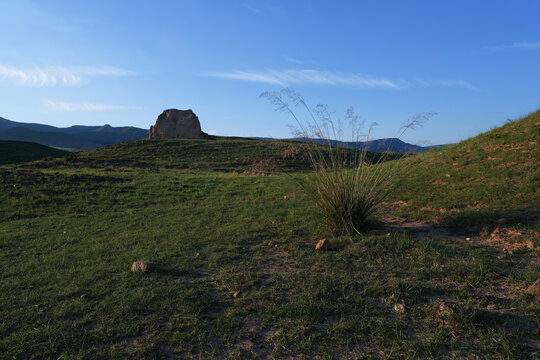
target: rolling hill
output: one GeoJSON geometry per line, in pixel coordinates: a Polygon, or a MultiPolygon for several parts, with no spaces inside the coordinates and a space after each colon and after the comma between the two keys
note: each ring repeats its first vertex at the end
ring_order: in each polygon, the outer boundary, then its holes
{"type": "Polygon", "coordinates": [[[94,149],[105,145],[88,141],[76,136],[61,132],[46,132],[33,130],[22,127],[12,127],[2,131],[0,131],[0,139],[3,140],[30,142],[42,144],[46,146],[75,151],[94,149]]]}
{"type": "MultiPolygon", "coordinates": [[[[415,154],[425,152],[435,148],[440,148],[447,145],[421,146],[407,143],[397,138],[386,138],[382,139],[372,140],[365,142],[360,141],[356,142],[348,142],[336,140],[330,140],[330,144],[333,146],[337,146],[354,149],[362,149],[366,148],[368,151],[379,152],[384,152],[388,151],[393,152],[408,153],[415,154]]],[[[328,145],[328,140],[303,138],[291,138],[282,140],[287,141],[296,141],[311,142],[322,145],[328,145]]],[[[254,139],[267,140],[278,140],[280,139],[265,138],[257,137],[254,139]]]]}
{"type": "Polygon", "coordinates": [[[132,127],[111,127],[110,125],[98,126],[82,126],[78,125],[65,128],[60,128],[43,124],[29,123],[22,123],[0,118],[0,140],[12,140],[36,142],[48,146],[73,150],[73,151],[93,149],[124,142],[137,140],[148,137],[148,130],[132,127]]]}
{"type": "Polygon", "coordinates": [[[516,120],[467,140],[422,154],[404,161],[410,161],[406,174],[396,185],[394,200],[404,201],[407,205],[401,208],[404,216],[427,220],[449,225],[456,229],[469,230],[495,227],[498,219],[504,219],[508,222],[517,224],[532,223],[540,219],[540,110],[520,119],[516,120]]]}
{"type": "MultiPolygon", "coordinates": [[[[74,150],[89,150],[115,144],[143,139],[148,137],[148,130],[132,127],[113,127],[109,125],[99,126],[82,126],[78,125],[65,128],[59,128],[48,125],[33,123],[24,123],[8,120],[0,117],[0,139],[37,142],[49,146],[74,150]]],[[[445,145],[425,146],[420,146],[407,143],[394,137],[369,141],[367,147],[367,151],[381,152],[388,151],[406,153],[419,153],[427,151],[433,148],[439,148],[445,145]]],[[[362,142],[345,142],[332,140],[332,145],[350,148],[362,148],[367,145],[362,142]]],[[[283,139],[283,141],[305,141],[308,139],[283,139]]],[[[324,145],[326,141],[320,140],[308,140],[324,145]]],[[[254,137],[259,140],[280,140],[270,138],[254,137]]]]}
{"type": "Polygon", "coordinates": [[[28,142],[0,140],[0,165],[17,163],[38,160],[44,158],[56,158],[63,157],[69,154],[69,152],[45,146],[40,144],[28,142]]]}

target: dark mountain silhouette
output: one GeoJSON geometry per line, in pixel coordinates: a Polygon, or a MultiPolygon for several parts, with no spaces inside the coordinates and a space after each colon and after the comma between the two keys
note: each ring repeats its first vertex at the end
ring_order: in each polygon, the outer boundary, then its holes
{"type": "MultiPolygon", "coordinates": [[[[368,151],[379,152],[392,151],[390,152],[413,153],[421,153],[429,150],[433,148],[440,148],[446,145],[423,146],[415,145],[407,143],[397,138],[388,138],[373,140],[367,142],[346,142],[335,140],[300,138],[293,138],[284,140],[311,142],[324,145],[328,145],[329,143],[333,146],[337,146],[349,148],[362,149],[367,146],[368,151]]],[[[256,139],[269,140],[276,140],[269,138],[258,138],[256,139]]]]}
{"type": "Polygon", "coordinates": [[[41,144],[53,147],[74,150],[88,150],[129,141],[137,140],[148,137],[148,130],[134,127],[113,127],[109,125],[99,126],[86,126],[78,125],[65,128],[60,128],[48,125],[33,123],[24,123],[12,121],[0,117],[0,140],[11,140],[35,142],[41,144]]]}
{"type": "Polygon", "coordinates": [[[6,130],[0,131],[0,140],[7,140],[31,142],[57,148],[73,150],[86,150],[98,148],[104,146],[103,144],[90,142],[75,136],[61,132],[49,132],[37,131],[22,127],[13,127],[6,130]]]}

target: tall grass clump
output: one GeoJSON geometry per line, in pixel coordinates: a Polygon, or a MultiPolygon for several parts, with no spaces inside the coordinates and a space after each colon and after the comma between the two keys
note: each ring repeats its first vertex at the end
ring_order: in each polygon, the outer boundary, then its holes
{"type": "MultiPolygon", "coordinates": [[[[314,173],[299,180],[299,184],[321,214],[329,230],[337,235],[358,233],[376,222],[377,217],[381,214],[382,204],[390,190],[390,185],[404,169],[395,161],[389,161],[404,155],[389,152],[373,153],[368,151],[371,131],[376,124],[374,123],[364,132],[364,124],[354,112],[353,108],[348,108],[344,120],[334,121],[326,105],[319,104],[312,111],[300,94],[291,89],[284,89],[278,92],[265,92],[260,96],[268,99],[275,106],[277,111],[283,111],[289,113],[297,124],[292,127],[294,136],[303,143],[314,173]],[[294,110],[299,106],[304,117],[300,113],[294,110]]],[[[400,138],[407,130],[414,129],[433,114],[429,113],[421,113],[410,118],[399,131],[396,137],[400,138]]],[[[387,150],[392,145],[390,141],[387,150]]]]}

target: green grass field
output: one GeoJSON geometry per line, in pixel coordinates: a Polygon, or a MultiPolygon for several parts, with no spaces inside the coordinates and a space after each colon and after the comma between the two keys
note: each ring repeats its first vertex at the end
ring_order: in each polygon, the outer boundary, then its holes
{"type": "Polygon", "coordinates": [[[380,227],[354,237],[330,237],[307,199],[297,190],[296,178],[310,176],[309,166],[297,144],[230,138],[196,140],[138,141],[70,155],[64,158],[0,167],[0,358],[11,359],[225,358],[230,359],[277,358],[351,359],[464,358],[526,359],[540,356],[540,301],[524,291],[540,277],[539,168],[540,111],[529,116],[454,146],[399,159],[409,170],[397,180],[380,227]],[[157,269],[148,273],[132,273],[129,268],[134,260],[153,260],[157,269]],[[313,246],[325,236],[333,243],[333,251],[317,252],[313,246]]]}

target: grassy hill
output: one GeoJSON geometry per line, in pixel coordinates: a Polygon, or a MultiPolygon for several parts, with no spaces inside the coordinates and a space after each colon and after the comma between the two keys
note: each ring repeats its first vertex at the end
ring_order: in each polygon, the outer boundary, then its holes
{"type": "Polygon", "coordinates": [[[65,149],[76,150],[86,150],[104,146],[100,144],[83,140],[75,136],[69,134],[54,132],[45,132],[32,130],[21,127],[15,127],[0,131],[0,139],[4,140],[8,140],[39,143],[48,146],[52,146],[65,149]]]}
{"type": "MultiPolygon", "coordinates": [[[[422,146],[410,144],[403,141],[397,138],[385,138],[383,139],[371,140],[367,142],[358,141],[354,142],[347,142],[336,140],[330,140],[331,146],[338,147],[336,146],[357,149],[367,149],[368,151],[379,152],[388,152],[386,151],[414,154],[425,152],[430,150],[433,148],[440,148],[447,145],[422,146]]],[[[290,139],[283,139],[289,141],[301,141],[314,142],[323,145],[327,145],[329,140],[306,138],[292,138],[290,139]]],[[[255,138],[262,140],[276,140],[271,138],[255,138]]]]}
{"type": "Polygon", "coordinates": [[[402,215],[452,226],[457,229],[477,231],[483,227],[494,227],[500,218],[506,219],[508,223],[523,224],[538,222],[540,215],[540,110],[525,117],[462,142],[423,154],[411,160],[407,174],[398,183],[392,200],[406,202],[401,204],[402,215]]]}
{"type": "Polygon", "coordinates": [[[80,126],[78,125],[65,128],[60,128],[48,125],[33,123],[25,123],[8,120],[0,117],[0,139],[5,140],[13,140],[35,142],[49,146],[74,150],[84,150],[93,149],[115,144],[142,139],[148,136],[148,130],[132,127],[111,127],[110,125],[98,126],[80,126]]]}
{"type": "Polygon", "coordinates": [[[69,154],[69,152],[45,146],[40,144],[27,142],[15,141],[6,141],[0,140],[0,165],[24,162],[32,161],[48,157],[55,158],[63,157],[69,154]]]}
{"type": "Polygon", "coordinates": [[[489,229],[493,217],[508,216],[507,222],[496,225],[507,234],[520,233],[518,241],[504,237],[498,242],[475,232],[461,236],[436,228],[424,235],[394,226],[374,229],[356,237],[330,237],[296,185],[296,177],[311,176],[305,158],[295,144],[233,138],[198,140],[138,141],[75,154],[63,159],[0,167],[0,358],[234,358],[488,358],[511,359],[530,358],[540,355],[540,301],[524,291],[540,276],[538,229],[533,220],[538,203],[538,112],[528,117],[451,147],[397,160],[408,170],[400,179],[387,205],[394,208],[392,216],[450,226],[461,217],[467,227],[479,226],[489,229]],[[156,271],[144,274],[129,272],[134,260],[155,261],[156,271]],[[316,252],[313,245],[324,236],[334,243],[334,251],[316,252]]]}
{"type": "MultiPolygon", "coordinates": [[[[210,137],[210,140],[142,140],[74,154],[66,160],[73,165],[90,167],[119,166],[150,168],[169,168],[247,173],[253,173],[269,175],[286,172],[305,171],[311,168],[310,163],[304,151],[304,145],[294,141],[268,141],[245,138],[225,137],[210,137]]],[[[382,156],[389,159],[401,158],[407,155],[397,153],[386,155],[378,153],[368,153],[367,160],[376,161],[382,156]]],[[[322,147],[322,152],[327,152],[326,148],[322,147]]],[[[352,156],[352,150],[348,150],[352,156]]]]}

